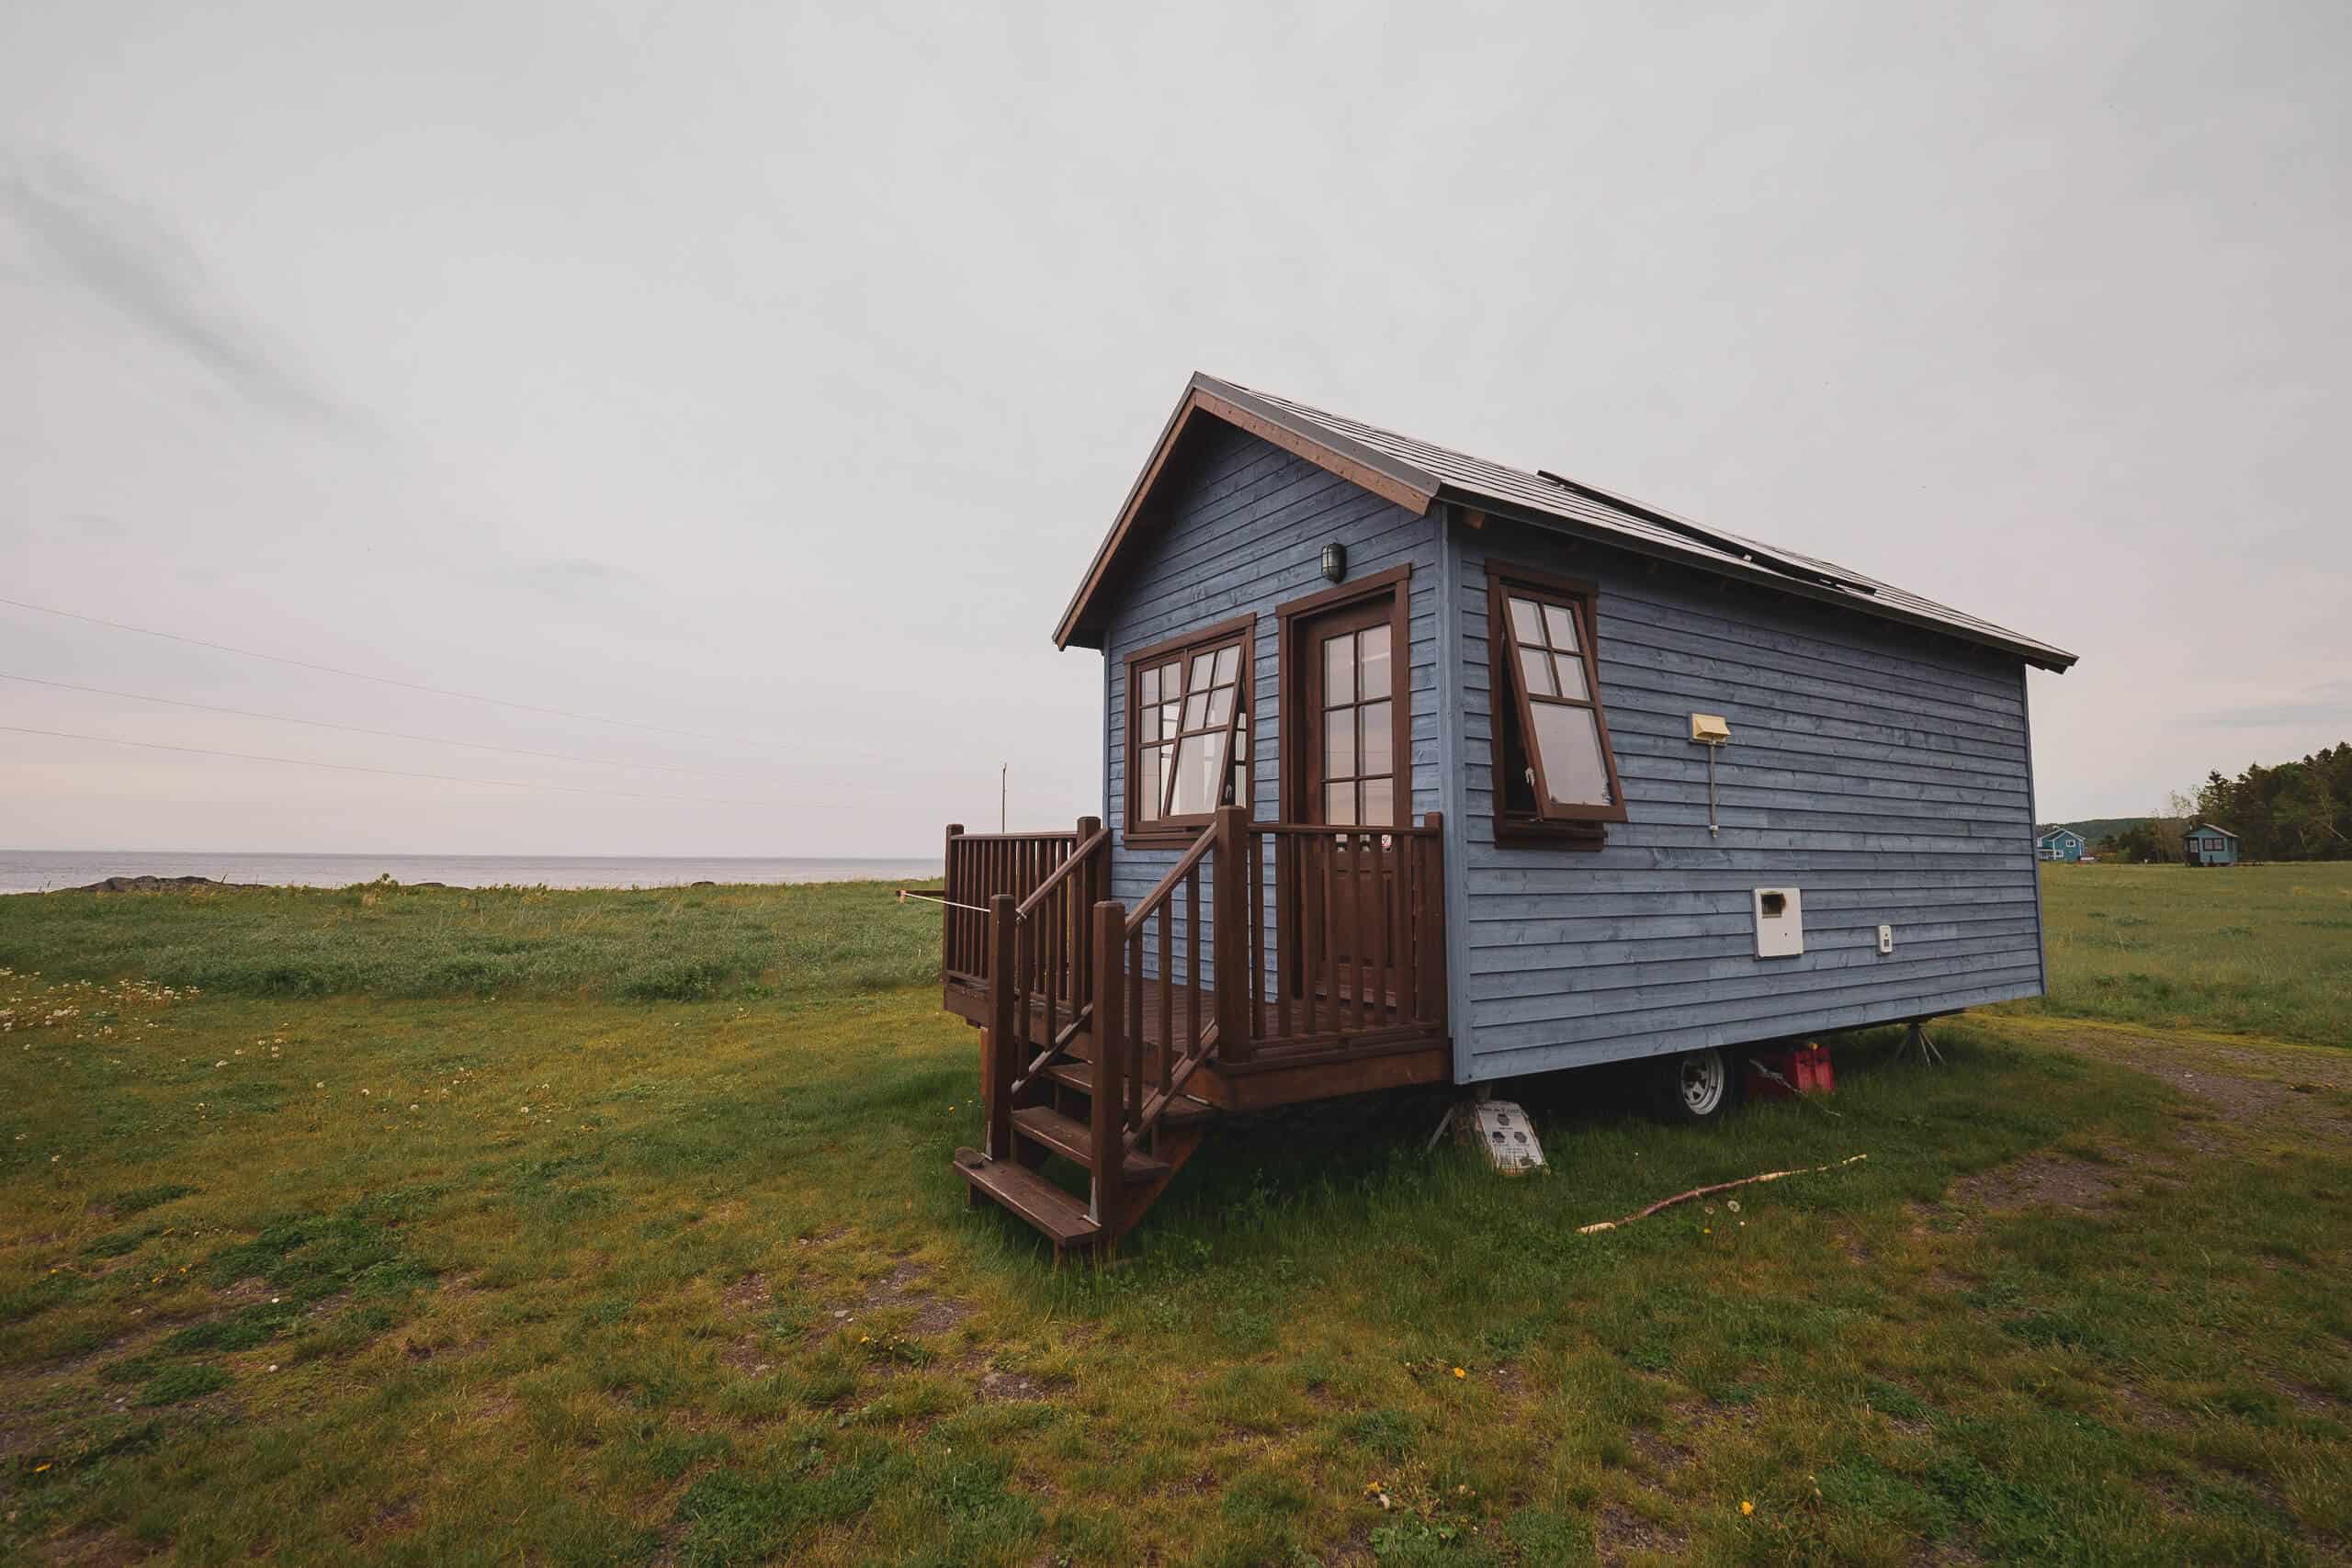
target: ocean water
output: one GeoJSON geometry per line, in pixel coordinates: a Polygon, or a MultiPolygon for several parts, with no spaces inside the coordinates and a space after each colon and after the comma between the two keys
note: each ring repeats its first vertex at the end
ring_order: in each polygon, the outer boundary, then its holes
{"type": "Polygon", "coordinates": [[[939,860],[801,857],[458,856],[132,851],[0,852],[0,894],[76,888],[113,875],[203,876],[224,882],[337,888],[387,875],[401,883],[439,882],[455,886],[538,886],[560,888],[625,888],[674,886],[698,882],[774,884],[849,880],[935,882],[941,872],[939,860]]]}

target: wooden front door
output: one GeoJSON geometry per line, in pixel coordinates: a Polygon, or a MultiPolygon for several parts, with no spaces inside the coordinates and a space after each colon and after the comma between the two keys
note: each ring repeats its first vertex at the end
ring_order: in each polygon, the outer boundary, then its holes
{"type": "MultiPolygon", "coordinates": [[[[1296,618],[1284,649],[1291,689],[1292,736],[1285,761],[1287,818],[1329,827],[1392,828],[1402,824],[1411,807],[1400,607],[1401,583],[1296,618]]],[[[1370,832],[1302,838],[1292,852],[1299,885],[1293,906],[1310,999],[1346,1004],[1360,1016],[1366,1008],[1385,1008],[1400,933],[1393,929],[1397,842],[1389,833],[1370,832]]]]}

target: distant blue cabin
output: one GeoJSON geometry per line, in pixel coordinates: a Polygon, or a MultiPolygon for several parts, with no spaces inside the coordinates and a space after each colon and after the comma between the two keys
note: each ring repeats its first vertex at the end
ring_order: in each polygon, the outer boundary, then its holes
{"type": "Polygon", "coordinates": [[[2082,860],[2086,845],[2082,835],[2070,829],[2054,828],[2042,834],[2037,842],[2037,855],[2042,861],[2075,863],[2082,860]]]}
{"type": "Polygon", "coordinates": [[[1012,1043],[984,1044],[992,1145],[956,1156],[968,1181],[1071,1246],[1117,1231],[1152,1172],[1102,1175],[1117,1148],[1142,1151],[1173,1117],[1420,1082],[1469,1083],[1636,1057],[1724,1055],[1724,1048],[1902,1021],[2041,993],[2045,984],[2026,669],[2066,670],[2075,655],[1850,570],[1699,525],[1556,473],[1509,468],[1203,375],[1191,379],[1054,634],[1102,654],[1101,814],[1051,833],[947,835],[946,1006],[1012,1043]],[[1069,1147],[1085,1132],[1095,1163],[1091,1233],[1027,1184],[1012,1154],[1069,1147]]]}
{"type": "Polygon", "coordinates": [[[2194,865],[2231,865],[2238,863],[2239,835],[2211,823],[2199,823],[2186,829],[2183,838],[2183,855],[2188,863],[2194,865]]]}

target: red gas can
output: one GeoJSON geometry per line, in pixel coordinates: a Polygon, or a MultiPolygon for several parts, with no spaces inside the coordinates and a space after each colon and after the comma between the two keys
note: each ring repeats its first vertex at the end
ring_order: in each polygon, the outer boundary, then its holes
{"type": "Polygon", "coordinates": [[[1808,1043],[1793,1048],[1747,1053],[1749,1064],[1745,1076],[1747,1093],[1755,1098],[1788,1097],[1792,1094],[1826,1094],[1834,1091],[1834,1073],[1829,1051],[1817,1043],[1808,1043]]]}

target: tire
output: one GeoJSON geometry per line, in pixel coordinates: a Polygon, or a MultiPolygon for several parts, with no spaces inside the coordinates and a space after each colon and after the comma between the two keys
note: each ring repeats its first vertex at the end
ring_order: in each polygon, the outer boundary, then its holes
{"type": "Polygon", "coordinates": [[[1655,1058],[1650,1066],[1650,1098],[1655,1117],[1669,1124],[1701,1126],[1716,1124],[1724,1119],[1738,1101],[1740,1087],[1739,1068],[1731,1053],[1713,1047],[1690,1052],[1672,1054],[1655,1058]]]}

